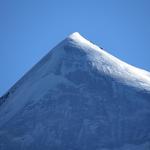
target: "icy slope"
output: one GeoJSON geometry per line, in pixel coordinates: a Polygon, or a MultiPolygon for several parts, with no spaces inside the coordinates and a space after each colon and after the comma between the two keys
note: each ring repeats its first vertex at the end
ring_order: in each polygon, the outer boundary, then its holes
{"type": "Polygon", "coordinates": [[[100,48],[85,39],[78,33],[73,33],[54,48],[3,96],[0,99],[0,150],[19,149],[39,150],[43,149],[64,150],[135,150],[150,150],[150,73],[132,66],[124,62],[109,54],[100,48]]]}

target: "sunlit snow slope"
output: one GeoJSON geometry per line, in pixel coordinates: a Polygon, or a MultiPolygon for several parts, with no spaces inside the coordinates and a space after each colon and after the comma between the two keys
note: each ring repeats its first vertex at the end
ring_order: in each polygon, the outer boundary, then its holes
{"type": "Polygon", "coordinates": [[[111,55],[82,37],[79,33],[73,33],[54,48],[4,95],[0,99],[0,150],[65,150],[150,150],[150,73],[146,71],[136,68],[122,61],[111,55]]]}

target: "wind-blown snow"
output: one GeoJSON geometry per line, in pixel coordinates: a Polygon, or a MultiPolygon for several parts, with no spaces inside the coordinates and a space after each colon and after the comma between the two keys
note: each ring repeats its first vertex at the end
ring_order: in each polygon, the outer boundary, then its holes
{"type": "Polygon", "coordinates": [[[19,149],[39,150],[43,149],[64,150],[134,150],[150,150],[150,73],[130,65],[109,54],[105,51],[82,37],[79,33],[75,32],[65,39],[53,49],[36,65],[22,78],[2,97],[0,99],[0,150],[19,149]]]}

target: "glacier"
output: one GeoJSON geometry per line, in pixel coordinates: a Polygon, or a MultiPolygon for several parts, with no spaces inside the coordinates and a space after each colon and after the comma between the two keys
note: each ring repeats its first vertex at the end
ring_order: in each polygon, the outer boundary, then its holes
{"type": "Polygon", "coordinates": [[[150,150],[150,72],[138,68],[128,64],[111,55],[101,48],[92,43],[80,35],[79,33],[75,32],[66,38],[55,47],[43,58],[0,98],[0,150],[43,150],[41,149],[48,150],[150,150]]]}

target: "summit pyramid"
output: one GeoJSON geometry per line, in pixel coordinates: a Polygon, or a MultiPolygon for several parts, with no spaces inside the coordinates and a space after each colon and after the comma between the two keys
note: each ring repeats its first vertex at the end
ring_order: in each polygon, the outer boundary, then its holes
{"type": "Polygon", "coordinates": [[[70,35],[56,46],[12,87],[0,99],[0,150],[85,150],[150,150],[150,73],[141,69],[137,68],[126,63],[113,56],[84,38],[77,32],[70,35]]]}

